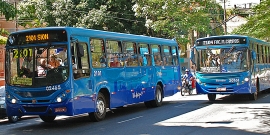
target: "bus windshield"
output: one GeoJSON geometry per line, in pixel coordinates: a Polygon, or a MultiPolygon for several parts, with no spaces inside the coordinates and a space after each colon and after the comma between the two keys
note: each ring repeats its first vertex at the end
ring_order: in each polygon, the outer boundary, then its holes
{"type": "Polygon", "coordinates": [[[248,58],[249,52],[247,48],[242,48],[244,47],[238,48],[233,46],[230,48],[213,48],[199,49],[197,53],[198,55],[198,57],[196,57],[198,62],[198,65],[197,70],[201,72],[212,72],[210,73],[217,72],[240,72],[244,71],[249,70],[250,61],[248,58]]]}
{"type": "Polygon", "coordinates": [[[7,70],[6,76],[6,80],[7,84],[14,86],[33,87],[37,87],[46,86],[61,83],[68,79],[68,72],[69,74],[67,59],[66,46],[53,46],[45,47],[47,46],[37,47],[32,47],[22,48],[24,47],[8,49],[6,51],[7,55],[6,68],[12,70],[7,70]]]}

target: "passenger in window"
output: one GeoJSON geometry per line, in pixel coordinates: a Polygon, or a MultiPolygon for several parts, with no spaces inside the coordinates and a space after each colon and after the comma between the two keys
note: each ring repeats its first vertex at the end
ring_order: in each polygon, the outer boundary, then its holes
{"type": "Polygon", "coordinates": [[[147,60],[147,66],[152,66],[152,62],[151,55],[148,55],[146,56],[147,60]]]}
{"type": "Polygon", "coordinates": [[[155,65],[161,65],[162,63],[162,62],[159,55],[155,55],[154,57],[155,65]]]}
{"type": "Polygon", "coordinates": [[[23,62],[23,64],[21,68],[22,70],[22,75],[20,76],[32,77],[33,73],[33,62],[32,57],[28,56],[28,58],[27,56],[23,62]]]}
{"type": "Polygon", "coordinates": [[[56,67],[60,66],[60,62],[57,60],[57,56],[53,54],[53,55],[50,56],[49,67],[50,68],[58,68],[56,67]]]}
{"type": "Polygon", "coordinates": [[[46,59],[40,59],[40,64],[37,68],[38,77],[39,76],[46,76],[46,71],[48,68],[46,65],[46,61],[47,63],[46,59]]]}
{"type": "Polygon", "coordinates": [[[139,56],[139,65],[142,66],[146,66],[147,65],[147,61],[145,57],[143,56],[139,56]]]}
{"type": "Polygon", "coordinates": [[[166,57],[163,57],[163,63],[164,65],[168,65],[166,57]]]}
{"type": "Polygon", "coordinates": [[[127,65],[128,66],[132,66],[133,64],[133,59],[129,56],[126,61],[127,65]]]}
{"type": "Polygon", "coordinates": [[[101,67],[106,67],[106,62],[105,55],[102,55],[99,62],[100,62],[101,67]]]}
{"type": "Polygon", "coordinates": [[[118,58],[116,56],[113,58],[113,62],[110,62],[110,67],[120,67],[121,66],[119,60],[118,62],[118,58]]]}
{"type": "Polygon", "coordinates": [[[72,69],[75,70],[77,69],[77,64],[75,62],[74,58],[72,58],[72,69]]]}

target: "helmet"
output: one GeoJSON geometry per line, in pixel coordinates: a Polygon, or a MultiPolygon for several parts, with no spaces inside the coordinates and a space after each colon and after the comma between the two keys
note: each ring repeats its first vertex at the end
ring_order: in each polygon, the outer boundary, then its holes
{"type": "Polygon", "coordinates": [[[189,72],[189,69],[186,69],[185,72],[189,72]]]}

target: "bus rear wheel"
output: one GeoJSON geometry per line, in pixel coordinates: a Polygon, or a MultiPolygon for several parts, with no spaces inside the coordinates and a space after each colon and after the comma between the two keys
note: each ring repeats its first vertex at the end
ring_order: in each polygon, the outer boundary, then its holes
{"type": "Polygon", "coordinates": [[[215,101],[216,99],[216,94],[208,94],[208,97],[209,101],[215,101]]]}
{"type": "Polygon", "coordinates": [[[91,120],[97,122],[102,120],[105,119],[106,113],[106,101],[105,96],[101,93],[99,93],[98,96],[96,103],[96,110],[95,112],[89,113],[89,116],[91,120]]]}
{"type": "Polygon", "coordinates": [[[45,122],[51,122],[55,120],[56,116],[38,116],[45,122]]]}
{"type": "Polygon", "coordinates": [[[162,89],[158,84],[156,87],[155,95],[155,99],[151,101],[152,108],[153,107],[158,107],[162,105],[163,98],[162,89]]]}

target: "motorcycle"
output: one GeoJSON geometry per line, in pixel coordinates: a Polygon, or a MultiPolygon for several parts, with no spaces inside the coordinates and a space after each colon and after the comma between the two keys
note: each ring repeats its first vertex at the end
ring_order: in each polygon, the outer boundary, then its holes
{"type": "Polygon", "coordinates": [[[191,78],[189,82],[187,79],[182,79],[182,84],[181,95],[184,96],[187,92],[187,94],[192,95],[194,88],[193,89],[192,84],[193,78],[191,78]]]}

